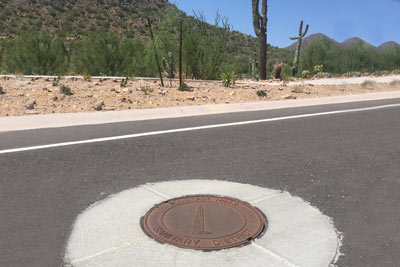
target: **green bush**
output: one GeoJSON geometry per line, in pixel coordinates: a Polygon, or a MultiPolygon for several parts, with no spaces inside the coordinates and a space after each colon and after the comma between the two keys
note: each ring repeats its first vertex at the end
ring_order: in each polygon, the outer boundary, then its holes
{"type": "Polygon", "coordinates": [[[72,91],[71,91],[70,87],[63,85],[59,88],[59,92],[62,94],[67,95],[69,96],[72,95],[72,91]]]}
{"type": "Polygon", "coordinates": [[[0,86],[0,95],[5,94],[5,92],[2,86],[0,86]]]}
{"type": "Polygon", "coordinates": [[[236,79],[236,75],[234,71],[232,70],[228,70],[221,74],[221,76],[222,84],[226,87],[230,87],[230,86],[235,84],[236,79]]]}
{"type": "Polygon", "coordinates": [[[267,92],[264,90],[259,90],[256,92],[257,96],[262,97],[267,97],[267,92]]]}
{"type": "Polygon", "coordinates": [[[179,91],[190,91],[190,87],[185,83],[183,82],[178,88],[179,91]]]}

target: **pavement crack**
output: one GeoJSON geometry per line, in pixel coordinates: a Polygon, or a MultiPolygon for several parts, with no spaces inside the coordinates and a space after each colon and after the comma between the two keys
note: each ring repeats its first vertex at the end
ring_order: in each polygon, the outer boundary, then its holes
{"type": "MultiPolygon", "coordinates": [[[[265,195],[259,198],[249,201],[250,204],[255,204],[261,202],[265,200],[273,197],[277,195],[278,193],[276,192],[272,192],[274,193],[271,193],[267,195],[265,195]]],[[[281,193],[280,191],[279,193],[281,193]]]]}
{"type": "Polygon", "coordinates": [[[143,188],[144,188],[149,191],[167,200],[171,198],[171,197],[168,196],[162,193],[155,189],[151,188],[152,187],[145,185],[140,186],[143,188]]]}
{"type": "Polygon", "coordinates": [[[285,264],[286,266],[291,267],[302,267],[300,266],[295,264],[281,256],[255,243],[251,244],[258,249],[271,256],[277,259],[285,264]]]}

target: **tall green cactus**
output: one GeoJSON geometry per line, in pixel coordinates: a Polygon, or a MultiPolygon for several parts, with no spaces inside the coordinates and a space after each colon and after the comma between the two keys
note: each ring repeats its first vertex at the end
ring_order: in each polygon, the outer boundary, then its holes
{"type": "Polygon", "coordinates": [[[259,47],[260,51],[259,56],[259,80],[266,80],[266,76],[267,48],[267,12],[268,8],[267,4],[267,0],[262,0],[262,11],[260,16],[259,9],[259,4],[260,0],[252,0],[252,4],[253,24],[254,30],[259,39],[259,47]]]}
{"type": "Polygon", "coordinates": [[[292,71],[292,76],[294,76],[297,74],[299,61],[301,47],[302,39],[307,33],[309,28],[309,26],[307,23],[306,28],[304,33],[302,33],[303,27],[303,21],[301,21],[300,24],[299,32],[299,36],[293,37],[288,37],[292,40],[298,40],[297,47],[293,64],[291,71],[292,71]]]}

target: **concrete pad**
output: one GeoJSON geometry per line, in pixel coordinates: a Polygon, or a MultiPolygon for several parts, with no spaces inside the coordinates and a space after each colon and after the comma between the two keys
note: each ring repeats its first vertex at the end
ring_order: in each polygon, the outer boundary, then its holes
{"type": "Polygon", "coordinates": [[[78,217],[75,223],[66,248],[65,260],[66,266],[81,267],[151,267],[155,266],[176,267],[207,267],[211,266],[228,267],[242,267],[246,266],[259,267],[325,267],[332,266],[339,254],[340,244],[340,235],[335,228],[331,219],[306,202],[285,192],[244,184],[212,180],[190,180],[188,181],[177,181],[149,184],[121,192],[91,206],[78,217]],[[146,211],[156,204],[172,197],[184,196],[192,194],[216,194],[238,198],[245,201],[249,201],[266,214],[268,222],[268,228],[264,235],[247,246],[211,252],[206,252],[183,249],[159,243],[148,237],[141,229],[139,221],[146,211]]]}

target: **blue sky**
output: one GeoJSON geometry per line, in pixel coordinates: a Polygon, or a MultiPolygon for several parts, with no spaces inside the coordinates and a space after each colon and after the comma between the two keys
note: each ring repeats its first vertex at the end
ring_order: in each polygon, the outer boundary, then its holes
{"type": "MultiPolygon", "coordinates": [[[[268,0],[269,4],[268,20],[268,42],[275,46],[286,47],[292,43],[288,37],[298,34],[299,22],[303,19],[305,24],[310,24],[308,35],[314,33],[323,33],[332,38],[341,42],[352,37],[359,37],[374,45],[379,45],[387,41],[395,41],[400,43],[400,0],[284,0],[268,0]]],[[[217,11],[222,15],[228,17],[230,22],[233,26],[234,30],[253,35],[251,5],[251,0],[169,0],[189,15],[193,15],[193,11],[202,11],[211,23],[217,11]]]]}

